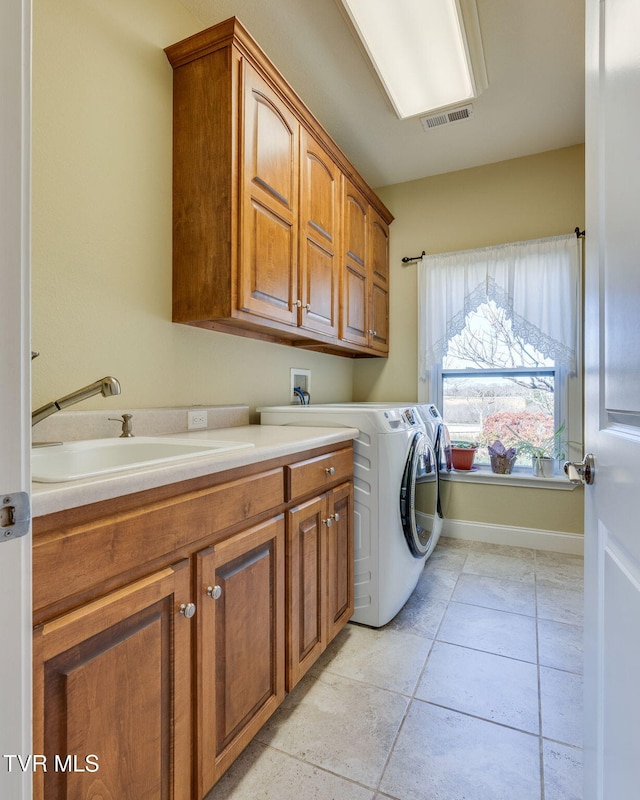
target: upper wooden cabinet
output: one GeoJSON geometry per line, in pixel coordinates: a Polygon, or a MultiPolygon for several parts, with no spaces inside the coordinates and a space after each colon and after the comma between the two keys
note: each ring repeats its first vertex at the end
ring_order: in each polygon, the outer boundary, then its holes
{"type": "Polygon", "coordinates": [[[284,104],[247,62],[242,61],[244,126],[241,132],[241,173],[242,201],[240,231],[239,308],[244,311],[292,326],[297,325],[298,307],[297,239],[299,124],[284,104]]]}
{"type": "Polygon", "coordinates": [[[369,284],[367,256],[369,235],[368,214],[368,205],[365,198],[349,181],[344,180],[344,215],[345,229],[343,253],[343,285],[342,289],[341,338],[354,344],[366,347],[368,343],[369,313],[369,284]]]}
{"type": "Polygon", "coordinates": [[[367,244],[377,241],[378,231],[370,228],[375,218],[387,235],[392,216],[236,18],[231,19],[165,49],[174,70],[173,321],[349,356],[385,355],[388,348],[387,280],[388,262],[375,265],[385,276],[384,282],[372,280],[374,260],[382,257],[383,248],[367,244]],[[356,224],[348,200],[352,192],[359,197],[364,217],[356,224]]]}
{"type": "Polygon", "coordinates": [[[367,202],[367,198],[348,180],[344,178],[344,237],[343,250],[341,336],[343,340],[365,347],[382,355],[388,354],[389,287],[388,276],[389,269],[388,226],[381,215],[367,202]]]}
{"type": "Polygon", "coordinates": [[[336,338],[338,331],[338,316],[341,216],[341,174],[335,162],[310,134],[302,129],[301,136],[300,180],[300,247],[299,251],[301,314],[300,325],[306,330],[336,338]]]}
{"type": "Polygon", "coordinates": [[[369,208],[369,232],[370,254],[369,264],[370,292],[369,296],[370,324],[368,331],[369,336],[368,345],[382,354],[388,354],[389,346],[389,227],[375,210],[369,208]]]}

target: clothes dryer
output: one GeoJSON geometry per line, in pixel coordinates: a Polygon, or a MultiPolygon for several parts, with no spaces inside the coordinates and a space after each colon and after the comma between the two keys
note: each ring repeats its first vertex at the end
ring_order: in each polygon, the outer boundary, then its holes
{"type": "Polygon", "coordinates": [[[352,621],[378,628],[392,619],[403,606],[415,588],[427,557],[431,553],[440,534],[441,520],[435,508],[432,529],[428,531],[417,522],[415,508],[415,484],[420,480],[438,481],[438,468],[431,437],[418,413],[411,407],[379,407],[360,404],[321,404],[259,408],[262,424],[332,427],[340,426],[357,427],[360,432],[354,443],[354,551],[355,609],[352,621]]]}
{"type": "Polygon", "coordinates": [[[408,402],[382,402],[370,401],[366,402],[325,404],[329,407],[352,409],[414,409],[423,426],[427,439],[433,450],[437,469],[422,470],[420,466],[422,457],[421,447],[417,436],[413,453],[415,458],[409,460],[403,481],[401,508],[401,518],[404,532],[411,550],[418,557],[424,556],[428,558],[435,548],[442,530],[444,520],[440,474],[452,470],[450,435],[436,406],[432,403],[408,402]],[[415,490],[417,484],[428,484],[421,490],[421,507],[426,510],[419,514],[415,509],[415,490]],[[418,517],[422,523],[418,525],[418,517]]]}

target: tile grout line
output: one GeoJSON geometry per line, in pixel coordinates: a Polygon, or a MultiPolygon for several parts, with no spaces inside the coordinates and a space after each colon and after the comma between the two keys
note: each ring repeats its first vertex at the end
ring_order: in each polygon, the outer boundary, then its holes
{"type": "MultiPolygon", "coordinates": [[[[534,556],[534,602],[536,610],[535,616],[528,615],[515,612],[502,612],[511,613],[527,618],[536,620],[536,664],[538,675],[538,714],[539,734],[484,717],[430,701],[415,697],[415,691],[412,700],[438,707],[469,717],[541,739],[540,710],[539,667],[537,632],[537,603],[535,593],[535,553],[534,556]]],[[[438,639],[438,635],[447,610],[452,603],[482,608],[490,610],[500,611],[502,610],[471,603],[462,603],[453,599],[459,579],[463,574],[478,574],[476,573],[464,573],[467,557],[465,561],[460,569],[445,611],[436,631],[430,651],[416,688],[421,681],[434,645],[437,641],[451,646],[495,656],[527,664],[533,664],[533,662],[483,650],[438,639]]],[[[493,578],[499,576],[480,576],[493,578]]],[[[540,800],[545,800],[543,795],[540,800]]],[[[525,586],[527,582],[522,581],[525,586]]]]}
{"type": "Polygon", "coordinates": [[[538,608],[538,558],[537,553],[534,549],[534,598],[536,618],[536,647],[537,669],[538,695],[539,740],[540,770],[540,786],[541,800],[545,800],[545,782],[543,725],[542,714],[542,689],[541,680],[540,657],[539,625],[538,608]]]}
{"type": "MultiPolygon", "coordinates": [[[[426,700],[419,698],[413,698],[416,702],[442,709],[464,717],[477,720],[482,722],[529,736],[540,738],[538,733],[495,720],[489,719],[473,713],[448,706],[430,700],[426,700]]],[[[561,745],[566,743],[559,742],[561,745]]]]}
{"type": "Polygon", "coordinates": [[[333,776],[352,785],[357,786],[368,791],[372,791],[378,794],[378,789],[366,784],[348,777],[332,770],[326,766],[322,766],[307,760],[297,755],[281,749],[270,743],[258,742],[263,746],[275,752],[290,758],[297,762],[306,766],[320,771],[333,776]]]}
{"type": "MultiPolygon", "coordinates": [[[[386,771],[395,749],[413,703],[417,700],[421,702],[415,695],[421,682],[430,659],[437,636],[449,606],[459,579],[465,564],[468,557],[468,548],[462,565],[457,571],[457,577],[441,618],[437,626],[427,655],[424,664],[416,681],[406,709],[397,731],[382,769],[378,783],[375,790],[376,795],[382,792],[381,785],[386,771]]],[[[423,572],[429,562],[428,558],[423,568],[423,572]]]]}
{"type": "MultiPolygon", "coordinates": [[[[480,605],[476,603],[466,603],[453,599],[460,577],[464,574],[477,574],[463,572],[469,555],[468,549],[464,561],[458,570],[456,579],[442,616],[433,636],[432,643],[423,667],[417,680],[406,711],[386,760],[377,789],[378,794],[381,790],[380,786],[408,714],[414,701],[437,707],[491,724],[538,738],[539,748],[540,799],[545,800],[544,761],[544,740],[542,725],[542,699],[540,649],[538,621],[538,582],[537,567],[538,563],[537,550],[532,548],[534,574],[533,583],[535,612],[533,616],[516,612],[505,612],[535,620],[536,658],[534,662],[468,647],[464,645],[439,640],[438,636],[447,612],[452,604],[473,606],[498,611],[502,610],[480,605]],[[416,697],[416,693],[428,666],[435,644],[441,641],[446,644],[529,664],[535,663],[537,676],[538,704],[538,733],[532,732],[490,719],[416,697]]],[[[569,747],[582,751],[582,748],[557,740],[547,739],[569,747]]],[[[500,579],[500,576],[479,576],[500,579]]],[[[572,674],[570,670],[558,670],[572,674]]]]}
{"type": "MultiPolygon", "coordinates": [[[[425,636],[410,630],[402,632],[430,642],[412,689],[410,684],[406,684],[407,691],[392,689],[332,671],[330,664],[326,668],[327,672],[340,678],[349,680],[371,688],[394,694],[405,699],[406,707],[398,723],[377,781],[373,778],[371,786],[334,771],[330,767],[320,765],[266,742],[260,742],[261,745],[307,766],[371,793],[372,800],[379,795],[395,800],[405,796],[403,789],[397,798],[394,791],[387,792],[381,788],[389,765],[394,756],[411,710],[418,707],[416,703],[439,708],[529,736],[537,736],[539,745],[540,800],[546,800],[544,746],[546,740],[582,752],[582,747],[551,738],[545,739],[542,728],[541,642],[539,629],[538,568],[546,566],[538,559],[538,552],[532,548],[534,559],[534,616],[517,612],[505,612],[535,620],[536,654],[535,660],[537,679],[538,701],[538,720],[539,730],[537,734],[511,725],[420,698],[416,696],[431,661],[436,641],[449,646],[529,664],[534,662],[474,648],[453,642],[447,642],[438,638],[446,616],[453,605],[474,607],[498,611],[503,610],[472,603],[461,602],[453,599],[463,575],[477,573],[465,573],[464,570],[472,550],[466,547],[459,567],[448,570],[454,578],[450,592],[442,598],[434,598],[432,602],[441,602],[443,609],[439,621],[431,628],[433,636],[425,636]]],[[[442,569],[434,565],[432,571],[442,569]]],[[[563,673],[572,671],[558,668],[563,673]]],[[[479,576],[501,579],[497,576],[479,576]]],[[[439,618],[434,614],[434,621],[439,618]]],[[[429,562],[424,565],[425,571],[429,562]]],[[[428,755],[428,749],[423,751],[428,755]]]]}

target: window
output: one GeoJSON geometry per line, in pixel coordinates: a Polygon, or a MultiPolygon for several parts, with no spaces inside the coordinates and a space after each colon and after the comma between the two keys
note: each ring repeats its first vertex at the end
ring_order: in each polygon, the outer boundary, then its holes
{"type": "Polygon", "coordinates": [[[498,439],[507,447],[527,441],[536,446],[553,437],[553,432],[563,427],[563,439],[580,440],[579,392],[569,377],[576,373],[580,246],[574,235],[425,258],[420,266],[420,315],[421,399],[433,401],[440,409],[453,439],[480,443],[475,463],[489,465],[488,446],[498,439]]]}
{"type": "Polygon", "coordinates": [[[463,331],[452,337],[436,378],[441,411],[454,440],[477,441],[481,446],[476,457],[476,464],[489,464],[489,456],[486,447],[498,439],[507,447],[518,444],[518,436],[536,443],[543,443],[559,427],[556,388],[562,381],[553,359],[547,358],[528,342],[515,335],[506,311],[490,300],[468,315],[463,331]]]}

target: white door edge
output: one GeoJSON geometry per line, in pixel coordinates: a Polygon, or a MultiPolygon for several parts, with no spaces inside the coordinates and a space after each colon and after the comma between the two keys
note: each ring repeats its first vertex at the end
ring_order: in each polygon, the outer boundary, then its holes
{"type": "MultiPolygon", "coordinates": [[[[0,268],[2,279],[0,298],[0,413],[0,436],[2,455],[0,462],[0,493],[30,492],[30,234],[31,40],[31,0],[5,0],[0,5],[0,195],[0,268]]],[[[3,530],[0,545],[0,644],[0,797],[24,800],[32,796],[32,777],[30,768],[23,771],[7,756],[20,754],[24,757],[32,754],[31,720],[32,714],[31,628],[31,533],[14,541],[3,530]]]]}

